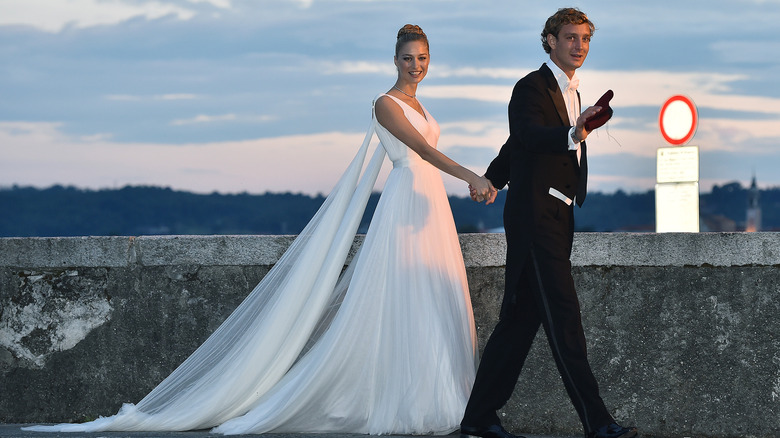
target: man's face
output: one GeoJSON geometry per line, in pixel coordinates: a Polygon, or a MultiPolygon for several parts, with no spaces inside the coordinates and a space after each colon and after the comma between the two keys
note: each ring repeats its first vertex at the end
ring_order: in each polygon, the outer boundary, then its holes
{"type": "Polygon", "coordinates": [[[571,77],[576,69],[581,67],[588,53],[591,36],[591,30],[587,23],[581,24],[567,24],[562,27],[557,37],[550,35],[547,36],[547,41],[551,48],[550,58],[567,76],[571,77]]]}

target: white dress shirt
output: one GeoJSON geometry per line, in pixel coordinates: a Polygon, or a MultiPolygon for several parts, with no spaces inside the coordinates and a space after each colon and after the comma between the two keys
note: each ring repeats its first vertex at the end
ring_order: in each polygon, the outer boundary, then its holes
{"type": "Polygon", "coordinates": [[[571,79],[552,61],[545,62],[551,70],[557,82],[562,93],[569,117],[569,122],[572,127],[569,131],[568,142],[569,146],[569,150],[576,150],[578,161],[580,157],[579,142],[574,143],[573,136],[576,126],[576,121],[581,112],[580,104],[576,91],[579,84],[579,79],[575,72],[571,79]]]}

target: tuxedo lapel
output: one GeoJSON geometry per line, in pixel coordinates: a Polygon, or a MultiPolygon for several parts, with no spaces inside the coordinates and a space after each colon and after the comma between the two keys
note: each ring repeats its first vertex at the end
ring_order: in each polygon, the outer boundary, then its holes
{"type": "Polygon", "coordinates": [[[559,116],[561,124],[565,126],[569,125],[569,117],[565,102],[563,98],[562,92],[550,68],[544,63],[540,69],[543,74],[547,83],[547,91],[551,98],[555,108],[559,116]]]}

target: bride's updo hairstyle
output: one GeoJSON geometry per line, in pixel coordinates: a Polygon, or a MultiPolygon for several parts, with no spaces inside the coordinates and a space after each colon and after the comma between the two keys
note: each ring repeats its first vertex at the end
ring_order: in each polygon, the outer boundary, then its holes
{"type": "Polygon", "coordinates": [[[398,31],[395,51],[395,55],[398,56],[401,47],[406,43],[412,41],[423,41],[429,50],[428,38],[419,25],[406,24],[398,31]]]}

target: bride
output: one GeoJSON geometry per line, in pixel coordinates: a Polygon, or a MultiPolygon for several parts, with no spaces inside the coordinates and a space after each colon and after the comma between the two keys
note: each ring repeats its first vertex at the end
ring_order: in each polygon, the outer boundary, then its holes
{"type": "Polygon", "coordinates": [[[185,362],[136,405],[126,403],[117,414],[87,423],[33,426],[26,430],[70,432],[119,431],[178,431],[212,428],[214,433],[229,434],[281,432],[392,434],[447,434],[457,429],[473,383],[477,350],[475,330],[463,259],[440,170],[466,181],[486,198],[496,190],[486,180],[451,160],[436,149],[439,125],[416,98],[417,86],[427,73],[429,58],[428,38],[418,26],[406,25],[398,32],[395,59],[399,77],[390,91],[375,98],[371,126],[357,155],[315,216],[269,273],[225,322],[185,362]],[[394,162],[363,243],[345,271],[341,272],[385,154],[394,162]],[[374,131],[381,142],[360,177],[374,131]]]}

